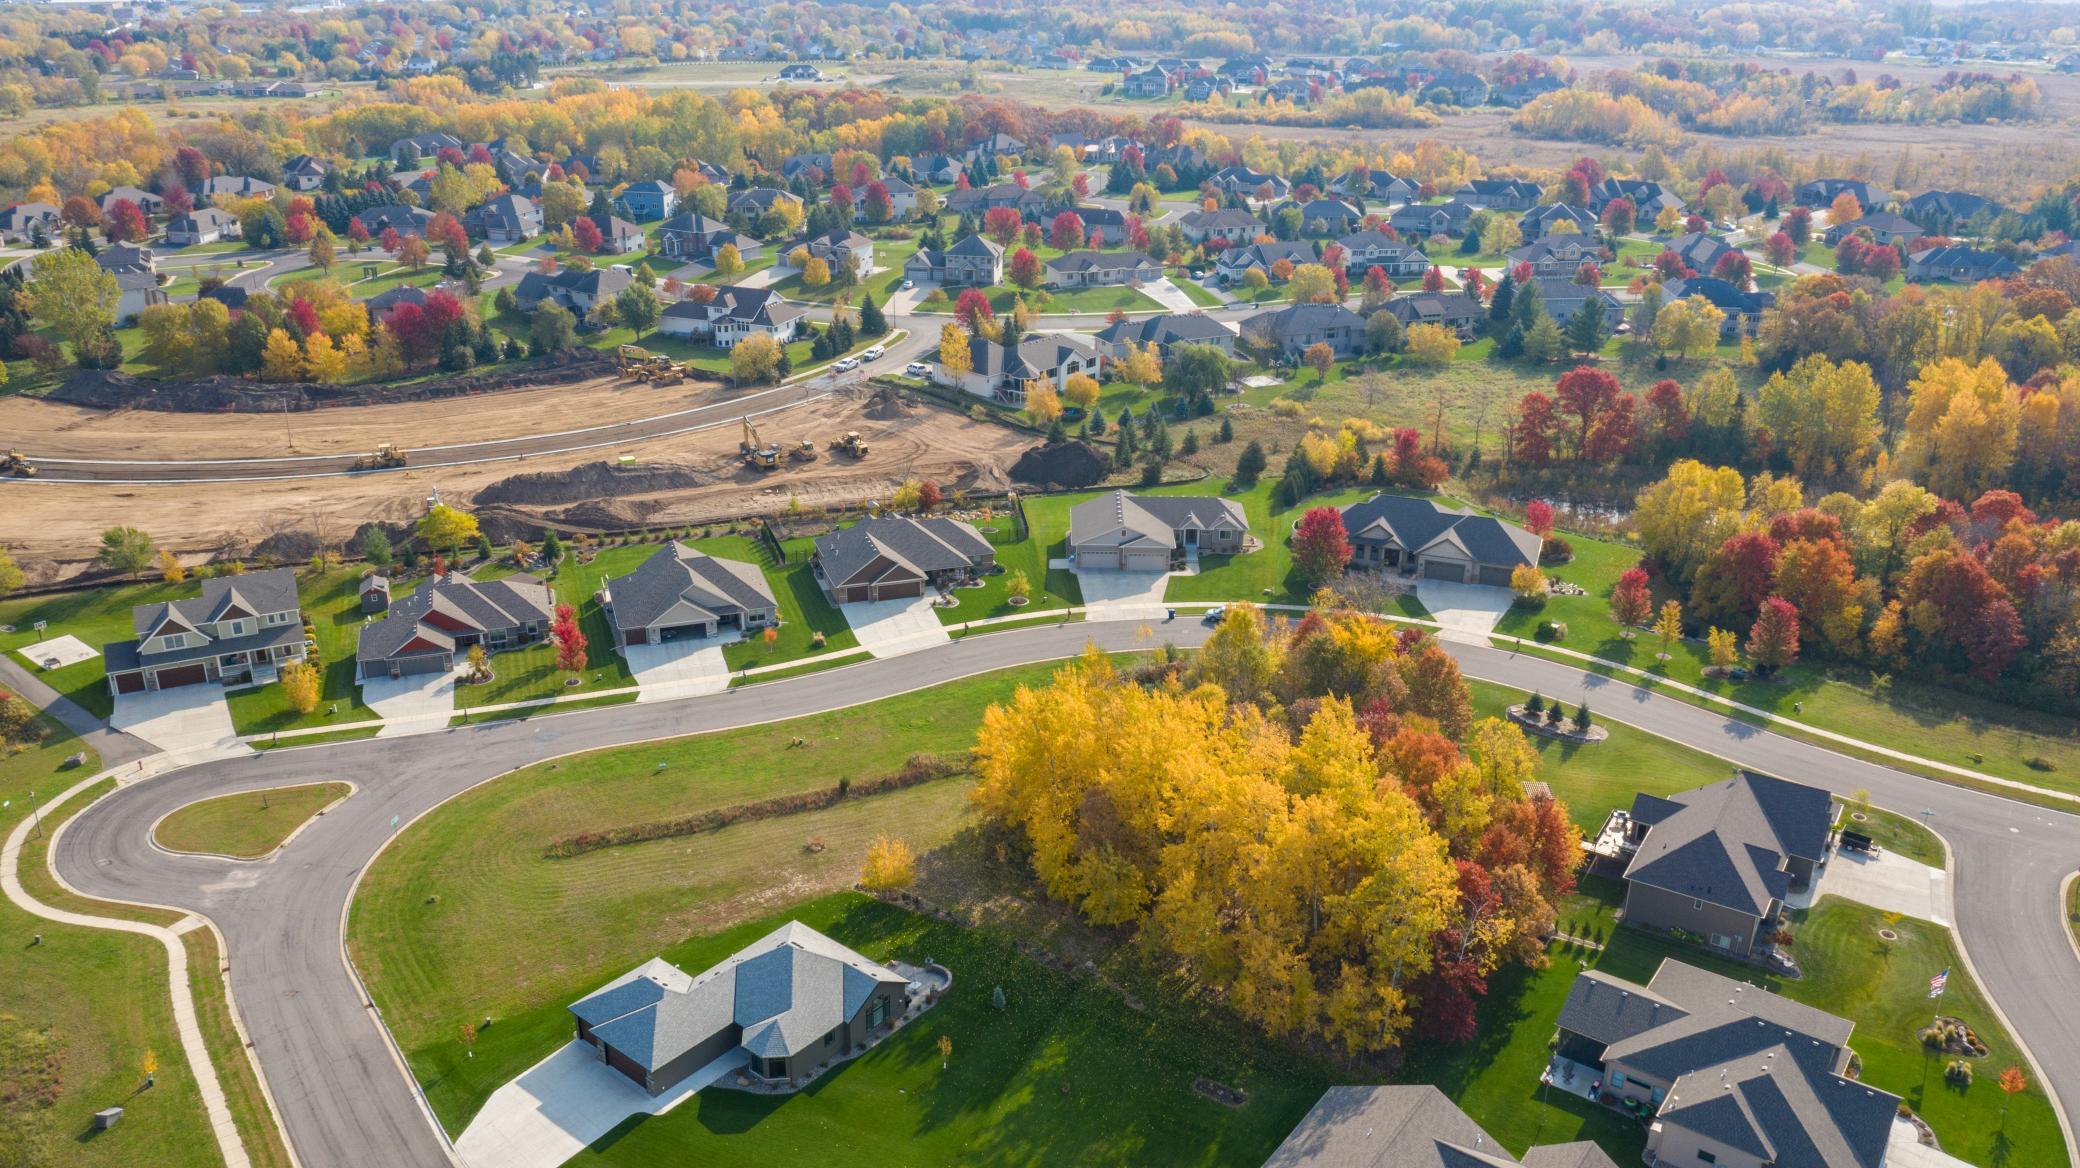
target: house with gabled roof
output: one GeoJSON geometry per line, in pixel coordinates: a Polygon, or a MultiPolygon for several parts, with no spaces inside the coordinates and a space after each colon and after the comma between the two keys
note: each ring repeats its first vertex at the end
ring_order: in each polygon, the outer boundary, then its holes
{"type": "Polygon", "coordinates": [[[1434,235],[1458,236],[1465,233],[1477,208],[1460,200],[1455,199],[1441,204],[1411,203],[1395,208],[1389,217],[1389,224],[1403,237],[1416,237],[1434,235]]]}
{"type": "Polygon", "coordinates": [[[914,281],[926,281],[949,286],[990,287],[1003,281],[1004,247],[981,235],[970,235],[943,250],[920,247],[905,263],[904,276],[914,281]]]}
{"type": "Polygon", "coordinates": [[[615,298],[634,281],[631,273],[610,268],[583,270],[567,268],[550,273],[528,271],[514,287],[515,300],[523,309],[532,310],[544,302],[553,303],[570,311],[581,318],[588,314],[601,302],[615,298]]]}
{"type": "Polygon", "coordinates": [[[360,222],[371,238],[379,238],[384,230],[394,228],[401,235],[423,235],[434,214],[424,207],[399,204],[385,204],[364,209],[353,216],[351,220],[360,222]]]}
{"type": "Polygon", "coordinates": [[[1512,272],[1520,264],[1528,265],[1534,275],[1571,276],[1585,263],[1602,263],[1604,250],[1593,238],[1573,233],[1563,233],[1547,235],[1510,251],[1507,255],[1512,272]]]}
{"type": "Polygon", "coordinates": [[[1638,793],[1629,812],[1615,812],[1603,836],[1619,839],[1626,893],[1623,919],[1627,925],[1694,936],[1710,947],[1741,958],[1764,954],[1791,893],[1809,888],[1829,853],[1835,816],[1833,798],[1825,789],[1741,770],[1728,779],[1664,797],[1638,793]]]}
{"type": "Polygon", "coordinates": [[[1102,358],[1093,346],[1067,334],[1037,334],[1022,338],[1014,348],[982,336],[969,338],[971,369],[957,377],[950,376],[943,363],[934,363],[939,382],[983,398],[1020,408],[1025,405],[1027,383],[1042,382],[1062,392],[1071,376],[1081,373],[1096,377],[1102,366],[1102,358]]]}
{"type": "Polygon", "coordinates": [[[1268,1159],[1263,1168],[1617,1168],[1615,1162],[1592,1141],[1532,1146],[1519,1161],[1435,1086],[1410,1084],[1382,1086],[1331,1086],[1268,1159]]]}
{"type": "Polygon", "coordinates": [[[295,576],[291,569],[281,568],[233,576],[221,576],[204,581],[197,597],[133,607],[134,639],[103,645],[107,686],[113,695],[134,694],[210,682],[259,684],[274,681],[282,664],[306,658],[306,643],[295,576]]]}
{"type": "Polygon", "coordinates": [[[538,204],[526,196],[509,192],[497,196],[470,210],[463,219],[463,225],[470,235],[496,243],[514,242],[528,239],[540,234],[543,228],[542,213],[538,204]]]}
{"type": "Polygon", "coordinates": [[[1303,204],[1288,201],[1275,206],[1270,214],[1273,221],[1277,221],[1289,207],[1297,209],[1300,215],[1299,230],[1307,235],[1340,235],[1353,231],[1366,217],[1358,207],[1339,198],[1325,197],[1311,200],[1303,204]]]}
{"type": "Polygon", "coordinates": [[[1926,249],[1908,256],[1905,271],[1906,280],[1913,282],[1945,281],[1966,284],[2017,274],[2020,269],[2013,261],[1998,253],[1969,247],[1945,246],[1926,249]]]}
{"type": "Polygon", "coordinates": [[[1723,238],[1709,233],[1689,232],[1672,238],[1665,245],[1665,250],[1674,252],[1688,268],[1699,275],[1708,276],[1714,274],[1719,263],[1728,255],[1738,250],[1723,238]]]}
{"type": "Polygon", "coordinates": [[[1222,239],[1233,245],[1246,243],[1270,231],[1265,223],[1248,212],[1233,208],[1224,208],[1208,211],[1201,208],[1180,216],[1177,222],[1186,238],[1195,242],[1204,242],[1210,239],[1222,239]]]}
{"type": "Polygon", "coordinates": [[[1363,230],[1346,235],[1335,241],[1344,249],[1346,270],[1350,274],[1361,278],[1373,267],[1379,267],[1386,276],[1399,279],[1418,277],[1426,273],[1433,263],[1417,244],[1396,238],[1381,230],[1363,230]]]}
{"type": "Polygon", "coordinates": [[[1472,340],[1487,316],[1487,308],[1463,289],[1454,291],[1413,291],[1392,296],[1380,310],[1389,312],[1402,322],[1404,328],[1417,324],[1431,324],[1450,329],[1463,341],[1472,340]]]}
{"type": "Polygon", "coordinates": [[[798,209],[802,209],[802,200],[789,191],[767,187],[755,187],[731,193],[725,208],[728,214],[742,214],[748,219],[755,220],[773,209],[776,205],[787,203],[798,209]]]}
{"type": "Polygon", "coordinates": [[[1350,357],[1363,350],[1365,319],[1340,304],[1303,303],[1271,309],[1243,319],[1240,323],[1240,335],[1247,342],[1276,350],[1295,359],[1315,344],[1327,344],[1337,357],[1350,357]]]}
{"type": "Polygon", "coordinates": [[[28,202],[16,204],[0,212],[0,237],[19,242],[28,242],[40,231],[46,239],[53,238],[60,222],[61,211],[59,207],[45,203],[28,202]]]}
{"type": "Polygon", "coordinates": [[[1721,311],[1725,318],[1721,325],[1722,336],[1730,341],[1744,332],[1752,337],[1759,326],[1761,312],[1775,303],[1775,293],[1764,290],[1749,292],[1735,287],[1731,282],[1713,276],[1699,276],[1691,278],[1664,281],[1662,288],[1664,303],[1700,296],[1721,311]]]}
{"type": "Polygon", "coordinates": [[[1843,192],[1854,195],[1860,207],[1866,210],[1882,207],[1887,201],[1873,185],[1865,180],[1845,178],[1820,178],[1801,184],[1794,192],[1795,201],[1800,205],[1818,209],[1828,208],[1843,192]]]}
{"type": "Polygon", "coordinates": [[[1153,283],[1163,278],[1163,267],[1158,261],[1142,252],[1086,251],[1069,252],[1044,262],[1044,284],[1052,289],[1153,283]]]}
{"type": "Polygon", "coordinates": [[[1251,199],[1282,199],[1288,197],[1291,189],[1289,181],[1281,176],[1238,164],[1223,168],[1212,175],[1210,181],[1229,196],[1239,195],[1251,199]]]}
{"type": "Polygon", "coordinates": [[[2006,208],[1998,202],[1970,192],[1955,190],[1929,190],[1916,195],[1901,204],[1901,212],[1908,218],[1934,233],[1948,235],[1977,221],[1991,220],[2006,213],[2006,208]]]}
{"type": "Polygon", "coordinates": [[[995,547],[971,525],[951,518],[882,515],[870,517],[817,538],[812,558],[813,571],[830,601],[839,604],[920,597],[926,587],[944,588],[962,580],[974,578],[995,564],[995,547]]]}
{"type": "Polygon", "coordinates": [[[965,153],[966,160],[972,162],[986,158],[1019,157],[1024,155],[1028,148],[1027,143],[1009,134],[996,132],[969,145],[965,153]]]}
{"type": "Polygon", "coordinates": [[[1874,242],[1887,245],[1906,245],[1925,234],[1922,226],[1906,216],[1891,211],[1877,210],[1868,212],[1860,218],[1841,224],[1830,224],[1823,233],[1823,241],[1830,246],[1839,245],[1843,240],[1861,231],[1869,233],[1874,242]]]}
{"type": "Polygon", "coordinates": [[[1536,565],[1543,541],[1527,530],[1493,517],[1446,509],[1427,499],[1382,493],[1340,509],[1352,549],[1351,567],[1439,581],[1509,587],[1511,574],[1519,565],[1536,565]]]}
{"type": "Polygon", "coordinates": [[[219,175],[204,179],[193,192],[198,203],[208,204],[225,198],[271,198],[276,190],[275,184],[254,177],[219,175]]]}
{"type": "Polygon", "coordinates": [[[1138,318],[1126,318],[1110,323],[1094,335],[1102,355],[1111,360],[1124,359],[1128,349],[1154,345],[1166,359],[1175,347],[1183,345],[1203,345],[1215,347],[1232,357],[1236,338],[1235,332],[1227,325],[1202,312],[1167,313],[1138,318]]]}
{"type": "Polygon", "coordinates": [[[779,624],[777,599],[761,568],[753,564],[709,555],[690,545],[675,540],[658,549],[632,572],[604,580],[596,595],[614,634],[616,648],[732,633],[745,633],[779,624]]]}
{"type": "Polygon", "coordinates": [[[1561,222],[1571,223],[1580,235],[1594,237],[1599,224],[1596,215],[1587,208],[1560,203],[1531,207],[1517,220],[1521,235],[1527,243],[1554,232],[1555,225],[1561,222]]]}
{"type": "Polygon", "coordinates": [[[880,965],[799,922],[791,921],[705,971],[692,975],[656,957],[570,1006],[578,1040],[596,1049],[599,1059],[652,1095],[661,1095],[706,1068],[711,1078],[735,1069],[770,1084],[794,1085],[827,1062],[852,1055],[892,1029],[909,1011],[911,993],[924,994],[907,976],[880,965]]]}
{"type": "Polygon", "coordinates": [[[1477,207],[1492,209],[1521,211],[1536,206],[1543,193],[1543,188],[1538,184],[1526,180],[1477,178],[1468,180],[1453,192],[1454,198],[1477,207]]]}
{"type": "Polygon", "coordinates": [[[675,212],[679,201],[676,188],[665,182],[654,180],[630,183],[622,192],[619,199],[622,210],[634,221],[665,220],[675,212]]]}
{"type": "Polygon", "coordinates": [[[1072,506],[1067,550],[1078,569],[1167,571],[1199,553],[1236,554],[1245,550],[1249,524],[1239,501],[1217,496],[1135,495],[1115,490],[1072,506]]]}
{"type": "Polygon", "coordinates": [[[657,238],[660,254],[673,259],[710,261],[723,246],[736,246],[740,259],[748,262],[759,254],[763,244],[749,236],[741,234],[725,222],[694,212],[684,212],[664,221],[658,229],[657,238]]]}
{"type": "Polygon", "coordinates": [[[741,341],[755,335],[766,335],[783,345],[799,337],[808,314],[805,308],[789,303],[771,288],[753,288],[735,285],[719,285],[713,298],[705,302],[689,299],[673,302],[663,309],[656,329],[662,335],[692,337],[720,348],[731,348],[741,341]]]}
{"type": "Polygon", "coordinates": [[[1628,1112],[1650,1113],[1644,1159],[1655,1165],[1711,1164],[1726,1168],[1883,1168],[1901,1099],[1852,1077],[1851,1022],[1743,982],[1666,957],[1645,986],[1593,969],[1579,973],[1559,1014],[1548,1081],[1628,1112]]]}
{"type": "Polygon", "coordinates": [[[493,653],[539,642],[547,635],[554,615],[554,597],[546,584],[531,575],[517,574],[482,583],[452,569],[404,597],[393,600],[382,618],[361,627],[357,648],[357,680],[450,672],[474,645],[493,653]]]}
{"type": "Polygon", "coordinates": [[[1663,209],[1671,207],[1680,212],[1685,205],[1684,200],[1658,181],[1638,179],[1606,178],[1590,188],[1590,209],[1600,215],[1609,203],[1622,197],[1634,205],[1636,222],[1651,225],[1663,209]]]}
{"type": "Polygon", "coordinates": [[[155,217],[165,210],[165,200],[157,194],[132,186],[125,185],[115,187],[103,194],[98,203],[104,216],[108,215],[115,204],[120,201],[128,201],[139,207],[147,217],[155,217]]]}
{"type": "Polygon", "coordinates": [[[297,154],[283,164],[284,185],[294,190],[305,191],[313,190],[322,186],[331,169],[330,165],[321,159],[308,154],[297,154]]]}
{"type": "Polygon", "coordinates": [[[1283,260],[1295,267],[1320,262],[1312,244],[1302,241],[1273,241],[1252,243],[1223,250],[1215,261],[1216,278],[1224,284],[1237,284],[1251,268],[1261,268],[1269,277],[1276,265],[1283,260]]]}
{"type": "Polygon", "coordinates": [[[172,217],[167,224],[164,237],[168,247],[183,247],[241,238],[242,224],[238,217],[220,208],[206,207],[172,217]]]}

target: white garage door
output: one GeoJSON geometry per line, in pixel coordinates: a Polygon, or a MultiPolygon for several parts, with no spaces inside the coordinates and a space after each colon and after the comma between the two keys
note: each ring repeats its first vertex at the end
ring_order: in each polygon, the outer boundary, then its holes
{"type": "Polygon", "coordinates": [[[1466,564],[1459,562],[1426,558],[1423,562],[1423,576],[1428,579],[1453,582],[1465,582],[1466,564]]]}
{"type": "Polygon", "coordinates": [[[1167,569],[1169,561],[1168,551],[1164,549],[1135,549],[1123,551],[1121,567],[1128,570],[1162,571],[1167,569]]]}

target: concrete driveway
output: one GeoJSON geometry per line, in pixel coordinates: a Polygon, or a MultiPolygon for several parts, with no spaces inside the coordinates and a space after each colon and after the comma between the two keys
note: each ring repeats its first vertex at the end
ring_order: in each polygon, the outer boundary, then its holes
{"type": "Polygon", "coordinates": [[[712,637],[693,637],[656,644],[629,645],[624,651],[625,659],[640,689],[638,702],[653,702],[722,692],[728,688],[730,673],[723,646],[741,639],[741,632],[731,631],[712,637]]]}
{"type": "Polygon", "coordinates": [[[1515,601],[1510,589],[1424,579],[1417,582],[1416,593],[1422,604],[1442,627],[1441,638],[1477,644],[1486,644],[1497,623],[1515,601]]]}
{"type": "Polygon", "coordinates": [[[237,737],[222,687],[215,683],[203,683],[162,690],[117,696],[109,722],[111,727],[139,738],[168,753],[198,760],[251,752],[237,737]]]}
{"type": "Polygon", "coordinates": [[[888,657],[947,643],[950,639],[933,606],[934,592],[912,599],[849,603],[839,606],[861,645],[875,657],[888,657]]]}
{"type": "Polygon", "coordinates": [[[1862,853],[1838,850],[1808,893],[1794,895],[1788,902],[1795,908],[1807,907],[1820,896],[1834,895],[1886,911],[1892,911],[1947,926],[1954,920],[1950,884],[1946,871],[1888,851],[1874,857],[1862,853]]]}
{"type": "Polygon", "coordinates": [[[467,1168],[557,1168],[634,1114],[661,1114],[746,1063],[748,1056],[740,1048],[723,1055],[664,1094],[654,1097],[599,1060],[593,1046],[574,1040],[494,1092],[455,1143],[456,1151],[467,1168]]]}
{"type": "MultiPolygon", "coordinates": [[[[363,702],[383,719],[384,725],[377,736],[387,738],[445,730],[456,711],[456,688],[453,673],[410,675],[395,679],[380,677],[366,680],[361,683],[363,702]]],[[[495,671],[498,663],[494,656],[492,666],[495,671]]]]}
{"type": "Polygon", "coordinates": [[[1139,286],[1140,290],[1159,303],[1170,312],[1187,314],[1198,309],[1198,305],[1180,288],[1168,278],[1139,286]]]}
{"type": "Polygon", "coordinates": [[[1159,619],[1167,614],[1163,598],[1170,573],[1111,569],[1077,569],[1076,574],[1089,619],[1159,619]]]}

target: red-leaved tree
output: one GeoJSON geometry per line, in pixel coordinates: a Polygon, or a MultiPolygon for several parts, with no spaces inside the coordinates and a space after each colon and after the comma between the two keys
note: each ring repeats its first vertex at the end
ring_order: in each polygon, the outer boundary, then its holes
{"type": "Polygon", "coordinates": [[[979,333],[981,322],[994,319],[994,312],[987,295],[980,289],[970,288],[963,290],[955,301],[955,318],[972,334],[979,333]]]}
{"type": "Polygon", "coordinates": [[[1757,619],[1751,628],[1746,648],[1750,656],[1765,674],[1778,670],[1795,662],[1799,652],[1799,617],[1796,607],[1782,598],[1771,596],[1764,601],[1757,619]]]}
{"type": "Polygon", "coordinates": [[[1648,575],[1642,568],[1634,567],[1622,573],[1612,593],[1610,611],[1613,620],[1626,629],[1645,624],[1653,611],[1648,575]]]}
{"type": "Polygon", "coordinates": [[[1341,513],[1336,507],[1314,507],[1305,513],[1292,538],[1294,570],[1300,581],[1303,591],[1308,592],[1339,575],[1351,559],[1352,550],[1341,513]]]}
{"type": "Polygon", "coordinates": [[[579,626],[575,609],[565,602],[556,606],[551,629],[551,638],[555,648],[557,668],[575,676],[587,667],[587,638],[579,626]]]}

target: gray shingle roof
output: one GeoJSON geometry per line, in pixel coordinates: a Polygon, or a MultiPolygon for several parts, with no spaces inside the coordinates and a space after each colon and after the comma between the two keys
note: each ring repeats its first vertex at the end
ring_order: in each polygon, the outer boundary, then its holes
{"type": "Polygon", "coordinates": [[[1626,870],[1625,880],[1759,916],[1789,891],[1789,876],[1783,869],[1787,856],[1817,862],[1823,855],[1832,820],[1830,794],[1823,789],[1744,771],[1728,779],[1635,807],[1650,828],[1626,870]]]}
{"type": "Polygon", "coordinates": [[[443,648],[453,647],[453,636],[439,622],[457,623],[473,631],[514,630],[530,622],[545,624],[553,618],[553,598],[547,586],[531,575],[517,574],[489,582],[477,582],[455,571],[440,579],[427,582],[408,596],[394,600],[382,619],[363,626],[358,638],[357,659],[363,662],[388,660],[416,637],[443,648]]]}
{"type": "Polygon", "coordinates": [[[221,576],[203,582],[199,596],[163,603],[133,607],[133,632],[140,638],[146,637],[169,619],[192,630],[197,625],[215,622],[238,609],[252,615],[298,610],[300,605],[293,571],[285,567],[233,576],[221,576]]]}
{"type": "Polygon", "coordinates": [[[1218,321],[1201,313],[1169,313],[1137,319],[1124,319],[1110,324],[1095,334],[1098,339],[1114,344],[1125,343],[1167,345],[1232,341],[1235,335],[1218,321]]]}
{"type": "MultiPolygon", "coordinates": [[[[1266,1162],[1265,1168],[1517,1168],[1519,1161],[1433,1085],[1332,1086],[1266,1162]]],[[[1611,1162],[1600,1153],[1574,1152],[1535,1161],[1529,1157],[1550,1149],[1532,1148],[1523,1163],[1549,1168],[1608,1168],[1611,1162]]],[[[1562,1145],[1549,1150],[1574,1150],[1581,1145],[1562,1145]]]]}
{"type": "Polygon", "coordinates": [[[778,603],[763,573],[756,565],[712,556],[677,541],[659,549],[630,573],[609,579],[605,586],[612,600],[612,620],[617,628],[627,630],[657,625],[711,620],[716,617],[774,610],[778,603]]]}
{"type": "Polygon", "coordinates": [[[1281,341],[1290,336],[1322,333],[1337,329],[1363,329],[1364,319],[1339,304],[1306,303],[1272,309],[1246,318],[1239,324],[1244,334],[1272,341],[1281,341]]]}
{"type": "Polygon", "coordinates": [[[1381,493],[1341,509],[1350,537],[1382,543],[1390,539],[1411,552],[1419,552],[1441,538],[1451,537],[1479,564],[1512,566],[1537,562],[1541,540],[1527,530],[1491,517],[1444,510],[1429,500],[1381,493]]]}
{"type": "Polygon", "coordinates": [[[1132,252],[1076,251],[1046,261],[1045,266],[1049,272],[1070,272],[1113,271],[1152,268],[1160,272],[1160,266],[1145,253],[1132,252]]]}
{"type": "Polygon", "coordinates": [[[816,539],[816,553],[826,579],[841,586],[883,555],[919,574],[966,569],[994,550],[987,540],[970,525],[953,519],[876,516],[822,536],[816,539]]]}
{"type": "Polygon", "coordinates": [[[857,1014],[878,986],[908,984],[904,978],[799,922],[789,922],[704,972],[694,976],[655,958],[569,1007],[603,1041],[648,1070],[654,1070],[719,1033],[736,1027],[741,1045],[754,1056],[784,1057],[798,1052],[857,1014]]]}
{"type": "Polygon", "coordinates": [[[1176,545],[1176,532],[1187,527],[1203,531],[1223,527],[1247,530],[1247,519],[1239,502],[1212,496],[1132,495],[1122,490],[1094,497],[1071,507],[1069,543],[1072,548],[1100,544],[1111,547],[1143,546],[1169,548],[1176,545]]]}

